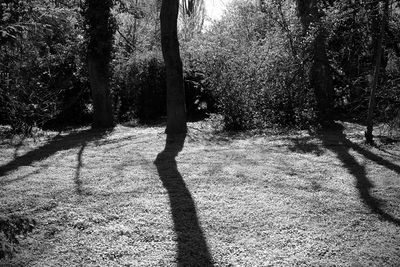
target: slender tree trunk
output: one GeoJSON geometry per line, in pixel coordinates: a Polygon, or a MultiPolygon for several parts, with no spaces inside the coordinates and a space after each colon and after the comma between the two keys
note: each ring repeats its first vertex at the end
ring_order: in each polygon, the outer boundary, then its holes
{"type": "Polygon", "coordinates": [[[375,64],[372,84],[371,84],[369,104],[368,108],[367,125],[367,129],[365,133],[366,141],[367,143],[372,145],[374,143],[373,138],[373,117],[376,103],[375,98],[376,92],[379,82],[383,50],[382,46],[385,33],[385,30],[388,18],[389,8],[389,0],[384,0],[384,10],[382,16],[380,24],[380,30],[378,39],[376,43],[375,64]]]}
{"type": "Polygon", "coordinates": [[[204,24],[205,14],[205,0],[182,0],[182,10],[183,26],[185,34],[184,35],[185,40],[190,40],[195,34],[200,33],[202,29],[204,24]]]}
{"type": "Polygon", "coordinates": [[[88,36],[89,40],[88,47],[88,56],[87,54],[89,78],[91,88],[94,112],[93,123],[93,127],[98,128],[106,128],[114,126],[114,118],[109,83],[110,72],[109,67],[111,55],[114,31],[112,25],[111,9],[112,5],[112,0],[105,0],[101,1],[97,0],[86,0],[86,11],[85,15],[88,26],[88,36]]]}
{"type": "Polygon", "coordinates": [[[179,8],[179,0],[163,0],[162,3],[160,15],[161,27],[161,39],[163,56],[166,68],[167,92],[167,121],[166,134],[181,134],[187,132],[186,117],[186,110],[182,63],[180,56],[179,43],[177,33],[177,23],[179,8]]]}
{"type": "MultiPolygon", "coordinates": [[[[317,104],[317,118],[322,125],[330,125],[333,121],[332,110],[333,112],[333,102],[334,94],[332,74],[330,68],[325,44],[326,34],[326,30],[320,26],[317,30],[313,43],[312,52],[312,63],[309,76],[309,82],[314,91],[317,104]]],[[[318,7],[318,0],[297,0],[297,10],[302,26],[304,35],[306,35],[311,23],[318,25],[320,23],[322,14],[318,7]]]]}

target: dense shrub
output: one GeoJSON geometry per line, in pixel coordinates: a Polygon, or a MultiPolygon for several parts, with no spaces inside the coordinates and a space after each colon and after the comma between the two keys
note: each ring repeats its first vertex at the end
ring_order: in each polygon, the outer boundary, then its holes
{"type": "Polygon", "coordinates": [[[288,44],[288,40],[286,35],[275,22],[271,13],[276,13],[275,6],[266,6],[263,13],[251,4],[238,2],[230,8],[226,17],[209,31],[188,43],[184,47],[184,55],[185,65],[203,71],[207,79],[207,90],[212,96],[218,112],[223,115],[226,129],[233,130],[243,130],[255,128],[261,128],[272,125],[281,125],[302,127],[314,121],[314,102],[313,97],[304,79],[303,67],[293,55],[288,44]]]}
{"type": "MultiPolygon", "coordinates": [[[[313,42],[318,29],[323,28],[328,34],[326,44],[329,62],[325,62],[332,72],[334,91],[334,119],[355,119],[359,121],[365,121],[375,54],[371,37],[375,34],[378,14],[374,5],[353,4],[343,1],[324,3],[324,17],[318,25],[310,25],[309,31],[303,34],[296,13],[295,1],[265,1],[261,10],[255,7],[251,1],[239,1],[230,6],[223,19],[204,33],[183,45],[183,57],[186,66],[203,71],[208,80],[207,87],[214,99],[218,110],[224,117],[226,129],[239,130],[263,127],[273,124],[293,127],[302,127],[317,123],[315,111],[316,105],[314,94],[308,80],[314,47],[313,42]]],[[[382,73],[377,94],[376,120],[384,122],[396,121],[399,104],[398,100],[399,50],[397,35],[400,31],[399,8],[391,16],[389,25],[386,31],[382,73]]]]}
{"type": "Polygon", "coordinates": [[[207,116],[212,112],[215,112],[215,102],[211,92],[208,88],[208,80],[205,73],[199,70],[191,69],[187,69],[184,73],[185,93],[186,103],[186,107],[189,120],[196,120],[201,119],[207,116]]]}
{"type": "MultiPolygon", "coordinates": [[[[166,76],[164,64],[159,54],[145,55],[145,56],[133,58],[126,62],[122,61],[115,64],[114,69],[114,77],[113,79],[115,104],[117,116],[120,121],[127,121],[137,119],[141,122],[147,122],[154,121],[166,116],[166,76]]],[[[205,88],[205,77],[203,73],[195,70],[188,70],[184,72],[185,93],[188,116],[194,119],[203,117],[212,106],[211,98],[205,88]]]]}
{"type": "MultiPolygon", "coordinates": [[[[330,5],[327,11],[324,23],[329,33],[327,42],[331,68],[334,72],[335,89],[338,96],[336,104],[344,119],[354,119],[360,121],[365,121],[369,102],[370,89],[375,63],[375,49],[373,36],[375,35],[380,23],[379,3],[359,4],[342,1],[338,1],[330,5]]],[[[400,24],[399,9],[393,6],[393,11],[385,33],[382,60],[381,76],[376,94],[377,98],[376,121],[386,122],[395,119],[397,115],[396,106],[399,107],[398,96],[399,89],[397,81],[400,75],[400,66],[399,62],[400,51],[398,47],[399,42],[398,35],[400,31],[400,24]]]]}
{"type": "MultiPolygon", "coordinates": [[[[41,5],[36,6],[32,3],[24,3],[24,8],[20,8],[25,16],[20,16],[14,9],[12,13],[7,9],[2,9],[3,16],[2,25],[17,25],[21,24],[25,27],[17,27],[18,34],[2,42],[0,58],[1,63],[0,68],[1,75],[0,92],[0,112],[1,124],[9,124],[15,132],[23,132],[28,134],[34,126],[42,126],[46,123],[59,117],[64,123],[70,120],[79,121],[85,110],[86,80],[83,64],[82,50],[82,31],[79,27],[79,14],[73,10],[66,8],[57,8],[53,6],[41,5]],[[9,16],[17,16],[12,21],[9,16]]],[[[9,5],[16,1],[10,1],[9,5]]]]}
{"type": "Polygon", "coordinates": [[[142,122],[154,120],[166,115],[166,95],[165,72],[162,61],[159,56],[153,55],[147,55],[140,58],[132,58],[126,62],[122,61],[114,66],[114,96],[116,99],[117,114],[120,121],[126,121],[138,118],[142,122]]]}
{"type": "Polygon", "coordinates": [[[28,233],[32,231],[36,223],[34,220],[18,216],[11,216],[9,217],[0,217],[0,259],[7,257],[12,257],[16,251],[16,247],[19,243],[18,238],[22,236],[23,237],[27,235],[28,233]]]}

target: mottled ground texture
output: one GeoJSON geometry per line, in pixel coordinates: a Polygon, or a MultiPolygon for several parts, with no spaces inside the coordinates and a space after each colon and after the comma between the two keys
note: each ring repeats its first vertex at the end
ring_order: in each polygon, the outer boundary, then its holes
{"type": "Polygon", "coordinates": [[[214,134],[200,123],[191,124],[187,137],[177,137],[166,144],[163,127],[138,128],[119,126],[112,131],[104,132],[82,129],[70,132],[50,133],[35,140],[3,140],[0,147],[0,215],[20,215],[35,219],[37,224],[33,232],[26,238],[22,238],[15,258],[0,261],[0,266],[252,266],[400,266],[400,145],[395,143],[371,147],[363,144],[363,128],[353,124],[344,124],[346,129],[310,135],[306,133],[242,135],[214,134]]]}

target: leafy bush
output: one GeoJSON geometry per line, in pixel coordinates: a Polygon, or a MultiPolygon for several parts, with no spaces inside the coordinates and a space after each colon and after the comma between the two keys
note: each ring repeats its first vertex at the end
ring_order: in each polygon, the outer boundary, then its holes
{"type": "Polygon", "coordinates": [[[122,61],[114,66],[114,97],[116,98],[117,114],[120,121],[126,121],[138,118],[140,121],[144,122],[157,119],[166,114],[166,95],[165,72],[162,61],[159,56],[151,55],[147,55],[140,58],[131,59],[126,62],[122,61]]]}
{"type": "MultiPolygon", "coordinates": [[[[275,6],[264,6],[264,12],[261,12],[249,2],[238,2],[229,9],[228,14],[208,32],[184,45],[183,50],[185,65],[203,71],[207,79],[207,90],[212,96],[218,112],[224,116],[225,128],[229,130],[245,130],[255,128],[262,128],[273,125],[278,125],[302,127],[314,121],[314,99],[304,79],[303,67],[294,56],[288,43],[287,35],[274,20],[277,11],[275,6]]],[[[295,34],[290,32],[293,36],[295,39],[295,34]]]]}
{"type": "Polygon", "coordinates": [[[15,216],[10,217],[0,217],[0,259],[7,257],[11,257],[16,251],[16,245],[19,245],[18,237],[25,236],[32,231],[36,223],[34,220],[26,218],[15,216]]]}
{"type": "MultiPolygon", "coordinates": [[[[327,13],[324,22],[329,34],[327,42],[331,68],[334,70],[334,79],[336,92],[338,96],[336,103],[344,118],[349,118],[365,122],[369,101],[370,89],[375,63],[375,49],[374,36],[379,32],[380,18],[378,1],[367,4],[352,3],[343,1],[336,1],[326,9],[327,13]]],[[[396,37],[400,31],[400,17],[399,9],[394,7],[385,33],[382,61],[381,77],[376,95],[377,99],[376,117],[377,121],[387,122],[394,119],[397,115],[395,107],[399,105],[398,98],[398,79],[400,74],[399,53],[398,45],[399,41],[396,37]]]]}
{"type": "Polygon", "coordinates": [[[214,111],[215,102],[213,97],[210,91],[207,86],[208,81],[205,74],[201,71],[192,69],[189,69],[184,72],[185,93],[187,114],[188,114],[189,119],[197,120],[206,117],[210,113],[214,111]]]}
{"type": "MultiPolygon", "coordinates": [[[[137,119],[141,122],[147,122],[157,120],[166,115],[166,76],[164,63],[160,56],[156,54],[146,54],[141,57],[133,58],[127,62],[121,61],[115,64],[114,69],[114,78],[113,78],[115,105],[117,109],[117,116],[120,121],[127,121],[137,119]]],[[[188,70],[184,72],[185,93],[188,116],[194,119],[204,117],[205,113],[212,107],[212,102],[210,96],[205,88],[206,79],[202,72],[194,70],[188,70]]]]}
{"type": "MultiPolygon", "coordinates": [[[[12,13],[6,8],[1,9],[3,19],[0,25],[24,25],[24,27],[13,27],[17,32],[13,32],[13,38],[3,39],[2,44],[0,58],[1,81],[0,86],[0,124],[10,124],[14,132],[22,132],[28,135],[34,126],[42,126],[51,120],[55,121],[60,120],[64,122],[79,120],[84,112],[88,98],[83,96],[87,96],[87,85],[82,53],[83,49],[83,39],[82,30],[79,26],[79,14],[72,9],[66,8],[57,8],[51,5],[35,5],[29,2],[24,4],[19,13],[14,8],[12,13]]],[[[17,2],[12,0],[6,6],[17,2]]],[[[22,1],[18,1],[20,6],[22,1]]]]}

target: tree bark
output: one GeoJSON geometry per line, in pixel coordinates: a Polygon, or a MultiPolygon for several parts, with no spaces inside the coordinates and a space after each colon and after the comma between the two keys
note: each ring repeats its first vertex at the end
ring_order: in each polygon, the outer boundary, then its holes
{"type": "Polygon", "coordinates": [[[90,56],[88,59],[88,69],[90,82],[94,113],[93,116],[93,128],[108,128],[114,126],[114,120],[113,111],[110,92],[109,85],[109,80],[108,76],[105,72],[104,67],[101,63],[97,62],[98,60],[94,57],[90,56]]]}
{"type": "Polygon", "coordinates": [[[177,23],[179,8],[179,0],[163,0],[162,3],[160,15],[161,27],[161,35],[162,51],[166,69],[167,93],[167,121],[166,134],[180,134],[187,133],[185,96],[184,87],[182,62],[180,56],[179,43],[177,33],[177,23]]]}
{"type": "Polygon", "coordinates": [[[109,67],[111,55],[114,31],[112,23],[111,10],[112,4],[112,0],[105,0],[101,1],[95,0],[87,0],[86,5],[86,13],[85,15],[88,26],[88,36],[89,40],[88,45],[88,56],[87,54],[89,78],[91,89],[94,113],[93,118],[93,127],[98,128],[106,128],[114,126],[114,121],[113,110],[109,85],[109,80],[110,72],[109,67]]]}
{"type": "Polygon", "coordinates": [[[329,60],[326,52],[325,39],[325,34],[323,29],[319,29],[314,41],[313,61],[311,66],[309,82],[314,90],[315,95],[317,104],[318,118],[320,123],[323,124],[327,123],[329,125],[333,120],[333,105],[334,97],[333,82],[331,70],[328,64],[329,60]]]}
{"type": "Polygon", "coordinates": [[[375,62],[373,78],[370,91],[370,95],[368,108],[367,125],[367,129],[365,133],[366,141],[369,144],[374,144],[373,137],[373,117],[376,103],[375,98],[376,92],[379,82],[381,67],[383,48],[382,48],[386,25],[387,24],[389,9],[389,0],[384,0],[384,9],[381,20],[380,24],[380,28],[378,40],[376,42],[375,62]]]}
{"type": "Polygon", "coordinates": [[[318,28],[313,43],[312,52],[312,62],[309,77],[309,83],[313,89],[317,105],[317,120],[323,125],[330,125],[333,121],[333,108],[334,94],[332,74],[328,63],[328,59],[325,42],[326,36],[326,30],[322,27],[318,27],[318,25],[321,21],[322,14],[318,7],[318,0],[297,0],[297,10],[303,29],[303,35],[306,35],[310,27],[310,24],[315,24],[318,28]]]}

